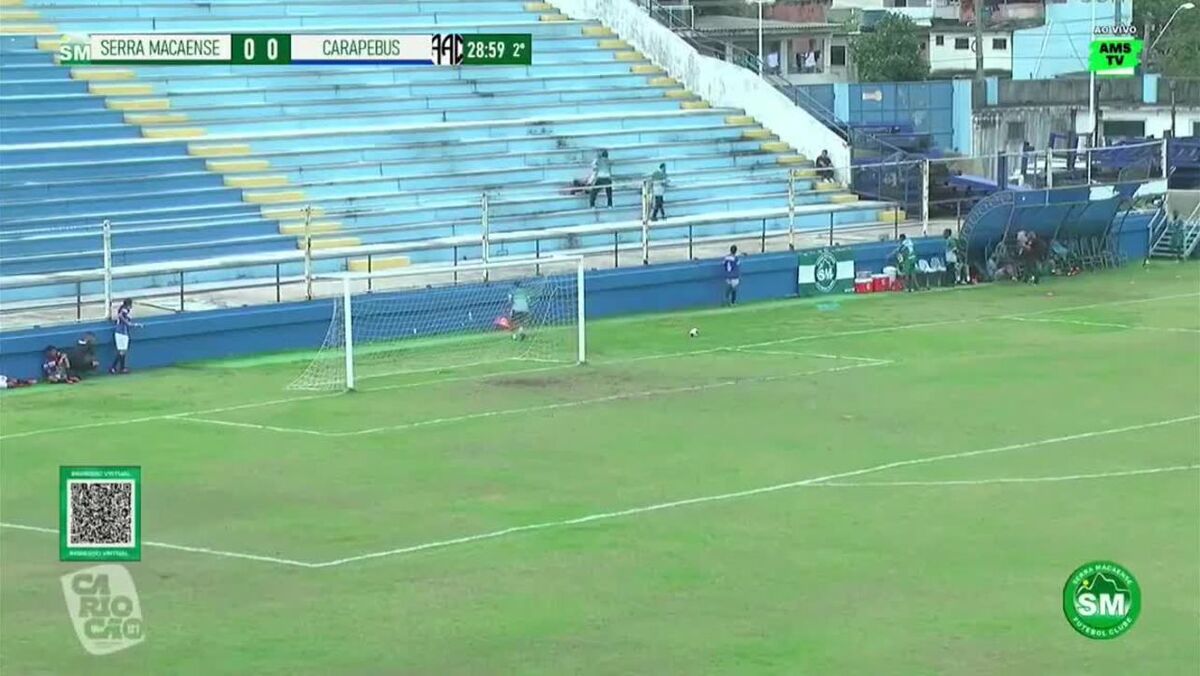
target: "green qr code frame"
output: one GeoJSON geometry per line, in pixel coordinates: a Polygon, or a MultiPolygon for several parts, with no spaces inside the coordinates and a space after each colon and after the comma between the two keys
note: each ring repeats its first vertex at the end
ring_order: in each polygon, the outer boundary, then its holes
{"type": "Polygon", "coordinates": [[[59,522],[59,549],[60,561],[91,562],[113,561],[128,562],[140,561],[142,545],[141,532],[141,466],[59,466],[60,515],[59,522]],[[70,484],[81,482],[111,482],[132,484],[131,495],[131,510],[132,520],[131,529],[132,543],[128,545],[91,545],[83,546],[70,544],[70,484]]]}

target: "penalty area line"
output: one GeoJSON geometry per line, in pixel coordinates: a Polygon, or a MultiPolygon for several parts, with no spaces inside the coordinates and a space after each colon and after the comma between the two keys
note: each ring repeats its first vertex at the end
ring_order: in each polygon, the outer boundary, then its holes
{"type": "Polygon", "coordinates": [[[1008,316],[1001,319],[1023,322],[1046,323],[1062,324],[1103,328],[1111,328],[1144,331],[1190,334],[1200,334],[1200,329],[1176,327],[1162,327],[1133,325],[1121,323],[1088,321],[1046,317],[1036,317],[1008,316]]]}
{"type": "MultiPolygon", "coordinates": [[[[732,500],[808,486],[837,487],[836,480],[879,472],[895,468],[1019,450],[1053,444],[1137,431],[1200,420],[1200,415],[1191,415],[1152,422],[1049,438],[998,447],[900,460],[833,474],[732,492],[696,497],[561,520],[514,526],[498,530],[320,562],[306,562],[282,558],[149,541],[143,542],[146,546],[192,553],[312,569],[330,568],[356,562],[408,554],[495,539],[514,534],[572,526],[692,505],[732,500]]],[[[0,528],[51,534],[59,534],[57,529],[2,522],[0,528]]],[[[1168,471],[1174,468],[1160,468],[1156,471],[1168,471]]]]}
{"type": "Polygon", "coordinates": [[[965,480],[912,481],[876,482],[840,482],[834,481],[810,484],[814,487],[919,487],[976,486],[1010,484],[1029,484],[1059,482],[1066,482],[1147,475],[1187,471],[1200,470],[1200,465],[1182,465],[1176,466],[1098,473],[1054,476],[997,478],[965,480]]]}
{"type": "MultiPolygon", "coordinates": [[[[309,568],[316,567],[315,564],[289,559],[252,554],[220,550],[208,548],[173,544],[154,541],[142,541],[143,546],[228,558],[248,560],[296,567],[309,568]]],[[[33,526],[4,522],[0,522],[0,528],[52,534],[58,535],[58,529],[33,526]]]]}
{"type": "MultiPolygon", "coordinates": [[[[1103,302],[1057,308],[1050,308],[1018,314],[995,315],[877,327],[820,334],[803,335],[742,345],[722,346],[691,351],[642,356],[599,363],[633,363],[641,361],[764,347],[821,339],[865,335],[978,322],[994,319],[1006,319],[1109,306],[1155,302],[1200,296],[1200,292],[1187,293],[1103,302]]],[[[72,431],[177,419],[189,417],[209,415],[228,411],[267,407],[302,401],[343,396],[345,392],[329,392],[248,403],[217,408],[65,426],[49,427],[0,435],[0,441],[72,431]]],[[[484,376],[468,376],[459,378],[434,379],[417,383],[375,387],[363,390],[364,392],[402,388],[461,380],[475,380],[484,376]]],[[[545,370],[560,368],[552,365],[545,370]]]]}
{"type": "Polygon", "coordinates": [[[494,531],[359,555],[315,564],[314,568],[327,568],[361,561],[408,554],[495,539],[520,533],[566,527],[665,510],[692,505],[732,500],[808,486],[820,485],[835,480],[880,472],[896,468],[1020,450],[1047,445],[1131,432],[1200,420],[1200,415],[1192,415],[1139,424],[1061,436],[991,448],[901,460],[833,474],[732,492],[690,498],[614,511],[599,513],[568,519],[515,526],[494,531]]]}

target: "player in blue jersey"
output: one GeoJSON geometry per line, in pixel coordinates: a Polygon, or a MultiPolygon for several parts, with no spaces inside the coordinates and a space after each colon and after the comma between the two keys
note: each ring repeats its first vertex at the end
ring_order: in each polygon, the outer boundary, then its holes
{"type": "Polygon", "coordinates": [[[109,369],[110,374],[123,373],[130,372],[126,365],[126,358],[129,347],[131,328],[142,326],[131,321],[131,314],[133,303],[132,299],[125,299],[118,308],[114,325],[114,344],[118,353],[109,369]]]}
{"type": "Polygon", "coordinates": [[[723,258],[723,267],[726,287],[725,290],[725,300],[728,305],[736,305],[738,288],[740,283],[740,260],[738,254],[738,249],[736,245],[731,245],[729,254],[723,258]]]}

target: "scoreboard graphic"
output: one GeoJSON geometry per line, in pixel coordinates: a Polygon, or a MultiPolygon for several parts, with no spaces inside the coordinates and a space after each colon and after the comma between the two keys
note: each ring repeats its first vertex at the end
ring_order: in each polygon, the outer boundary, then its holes
{"type": "Polygon", "coordinates": [[[532,65],[532,36],[528,34],[434,34],[425,35],[341,34],[156,34],[96,34],[81,38],[65,37],[58,50],[58,61],[67,66],[208,65],[392,65],[470,66],[532,65]]]}

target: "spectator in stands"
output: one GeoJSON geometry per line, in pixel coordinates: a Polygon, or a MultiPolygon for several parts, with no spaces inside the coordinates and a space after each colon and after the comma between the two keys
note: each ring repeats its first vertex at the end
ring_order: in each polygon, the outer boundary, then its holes
{"type": "Polygon", "coordinates": [[[805,59],[805,65],[804,72],[811,73],[817,72],[817,53],[811,50],[807,52],[805,59]]]}
{"type": "Polygon", "coordinates": [[[778,52],[772,51],[767,55],[767,71],[772,74],[777,74],[780,70],[780,58],[778,52]]]}
{"type": "Polygon", "coordinates": [[[723,268],[726,286],[725,293],[725,302],[729,305],[736,305],[738,289],[740,285],[740,260],[738,254],[738,249],[736,245],[732,245],[729,250],[729,254],[723,258],[723,268]]]}
{"type": "Polygon", "coordinates": [[[664,204],[665,190],[669,182],[665,163],[660,163],[656,171],[653,172],[648,179],[650,183],[650,191],[653,199],[652,210],[650,216],[650,221],[656,221],[659,217],[666,218],[664,204]]]}
{"type": "Polygon", "coordinates": [[[69,362],[68,374],[81,379],[87,374],[92,372],[99,368],[99,362],[95,354],[95,335],[89,332],[78,338],[75,346],[66,352],[66,356],[69,362]]]}
{"type": "Polygon", "coordinates": [[[944,284],[947,286],[954,286],[958,280],[957,268],[958,268],[959,257],[958,253],[959,247],[958,238],[954,236],[953,231],[949,228],[945,228],[943,233],[945,248],[944,256],[945,264],[944,284]]]}
{"type": "Polygon", "coordinates": [[[132,299],[125,299],[118,308],[114,326],[114,338],[117,354],[109,370],[110,374],[123,373],[128,373],[126,359],[130,341],[130,329],[142,325],[132,322],[131,315],[133,303],[132,299]]]}
{"type": "Polygon", "coordinates": [[[589,207],[594,208],[597,195],[602,187],[605,190],[608,208],[613,207],[612,170],[607,150],[600,150],[592,165],[592,171],[590,181],[592,187],[589,197],[589,207]]]}
{"type": "Polygon", "coordinates": [[[42,370],[44,380],[49,383],[58,384],[76,384],[80,379],[69,374],[69,361],[66,355],[53,346],[47,346],[44,351],[42,370]]]}
{"type": "Polygon", "coordinates": [[[832,168],[832,161],[827,150],[823,149],[815,161],[815,165],[817,169],[816,173],[821,180],[827,182],[832,182],[834,179],[834,172],[832,168]]]}

